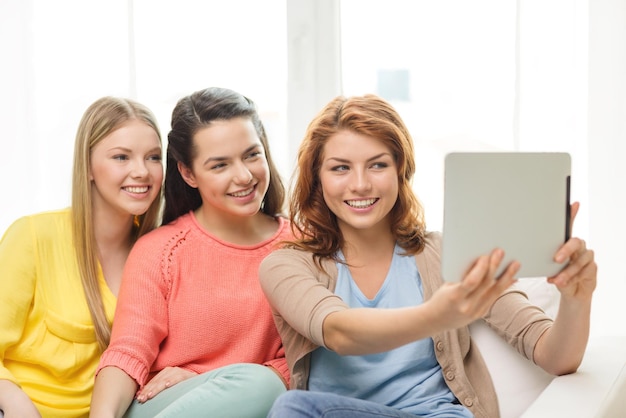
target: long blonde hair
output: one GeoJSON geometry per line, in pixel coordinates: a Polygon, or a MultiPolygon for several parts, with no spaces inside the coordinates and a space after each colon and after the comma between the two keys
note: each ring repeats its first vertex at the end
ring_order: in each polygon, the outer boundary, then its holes
{"type": "MultiPolygon", "coordinates": [[[[148,108],[132,100],[113,97],[103,97],[91,104],[82,117],[76,134],[74,154],[71,213],[73,238],[78,267],[91,316],[94,324],[96,337],[101,350],[105,349],[110,341],[111,327],[107,319],[98,280],[100,266],[97,255],[97,245],[95,237],[92,204],[92,191],[90,177],[91,151],[101,140],[129,120],[136,119],[146,123],[154,129],[161,143],[161,137],[155,116],[148,108]]],[[[132,244],[141,236],[158,226],[162,199],[160,193],[146,213],[137,217],[131,233],[132,244]]]]}

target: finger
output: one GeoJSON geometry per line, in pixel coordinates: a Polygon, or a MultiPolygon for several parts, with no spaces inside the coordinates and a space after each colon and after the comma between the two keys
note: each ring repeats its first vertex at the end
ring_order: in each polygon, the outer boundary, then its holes
{"type": "Polygon", "coordinates": [[[516,277],[521,265],[516,261],[512,261],[496,279],[491,284],[486,290],[484,295],[482,297],[490,306],[501,294],[517,280],[516,277]]]}
{"type": "Polygon", "coordinates": [[[489,257],[483,255],[478,258],[465,276],[461,282],[461,288],[465,290],[468,293],[472,292],[480,283],[489,270],[489,257]]]}
{"type": "Polygon", "coordinates": [[[575,238],[571,238],[559,248],[554,257],[554,261],[558,263],[563,263],[577,254],[582,252],[586,250],[586,245],[585,241],[579,238],[573,237],[575,238]]]}
{"type": "Polygon", "coordinates": [[[489,271],[484,276],[480,285],[475,288],[475,290],[466,296],[465,301],[467,306],[466,310],[473,312],[473,316],[477,318],[484,316],[489,310],[497,298],[501,296],[504,291],[516,281],[515,276],[519,270],[520,264],[516,261],[509,263],[498,278],[495,277],[497,271],[500,267],[504,254],[503,250],[495,250],[490,255],[489,271]]]}
{"type": "Polygon", "coordinates": [[[504,291],[517,280],[517,275],[522,265],[517,261],[512,261],[498,278],[497,281],[498,287],[500,291],[504,291]]]}
{"type": "Polygon", "coordinates": [[[140,401],[144,402],[155,397],[156,396],[161,392],[169,387],[169,386],[166,381],[166,383],[158,385],[153,385],[149,388],[145,388],[147,389],[142,393],[141,398],[138,398],[138,401],[140,401]]]}
{"type": "Polygon", "coordinates": [[[488,275],[489,281],[495,280],[497,271],[504,257],[504,251],[500,249],[496,249],[491,252],[489,259],[490,263],[489,264],[489,270],[488,275]]]}
{"type": "Polygon", "coordinates": [[[569,263],[556,275],[550,281],[561,285],[565,285],[577,277],[582,275],[583,271],[587,269],[590,265],[595,269],[594,254],[593,250],[585,250],[571,258],[569,263]]]}
{"type": "Polygon", "coordinates": [[[170,387],[171,385],[168,380],[161,385],[157,387],[149,393],[147,395],[147,399],[151,399],[158,395],[161,392],[166,389],[170,387]]]}
{"type": "Polygon", "coordinates": [[[488,268],[473,292],[478,293],[476,294],[480,295],[484,294],[489,288],[495,284],[497,271],[500,267],[502,261],[504,257],[504,251],[500,249],[495,249],[489,254],[488,263],[488,268]]]}

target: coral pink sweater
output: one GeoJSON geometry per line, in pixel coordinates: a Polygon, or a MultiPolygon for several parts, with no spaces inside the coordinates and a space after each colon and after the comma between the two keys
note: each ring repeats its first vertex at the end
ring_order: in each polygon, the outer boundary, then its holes
{"type": "Polygon", "coordinates": [[[254,363],[267,365],[277,369],[288,382],[289,374],[282,344],[274,324],[271,310],[259,284],[258,273],[259,264],[281,241],[292,237],[288,221],[279,217],[279,228],[272,238],[253,246],[238,246],[219,240],[200,227],[192,212],[169,224],[158,228],[140,239],[134,246],[128,258],[119,295],[110,345],[102,355],[98,369],[108,366],[115,366],[123,370],[141,386],[166,366],[177,366],[200,374],[233,363],[254,363]]]}

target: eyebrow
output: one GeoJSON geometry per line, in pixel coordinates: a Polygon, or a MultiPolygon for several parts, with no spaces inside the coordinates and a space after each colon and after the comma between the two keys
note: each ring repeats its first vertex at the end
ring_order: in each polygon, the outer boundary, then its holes
{"type": "MultiPolygon", "coordinates": [[[[203,165],[210,164],[208,163],[215,162],[226,161],[230,159],[230,157],[220,156],[216,157],[210,157],[206,159],[203,163],[203,165]]],[[[244,152],[240,155],[245,155],[253,150],[264,147],[261,143],[258,143],[251,146],[244,150],[244,152]]]]}
{"type": "MultiPolygon", "coordinates": [[[[370,158],[366,160],[367,162],[375,160],[385,156],[393,157],[392,156],[391,154],[387,152],[383,152],[370,158]]],[[[326,161],[333,160],[343,163],[348,163],[352,161],[350,160],[337,157],[330,157],[326,159],[326,161]]]]}
{"type": "MultiPolygon", "coordinates": [[[[113,151],[119,151],[128,153],[132,153],[134,151],[130,149],[122,146],[116,146],[118,147],[113,147],[107,150],[110,152],[113,151]]],[[[158,153],[162,152],[162,148],[158,146],[147,151],[147,153],[160,152],[158,153]]]]}

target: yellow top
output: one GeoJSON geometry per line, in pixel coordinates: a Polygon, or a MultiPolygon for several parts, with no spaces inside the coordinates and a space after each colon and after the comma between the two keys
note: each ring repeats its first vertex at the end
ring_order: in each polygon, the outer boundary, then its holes
{"type": "MultiPolygon", "coordinates": [[[[43,417],[87,417],[94,381],[94,373],[99,361],[100,353],[78,270],[71,232],[70,209],[64,209],[20,218],[9,227],[0,242],[0,379],[7,379],[21,386],[38,408],[43,417]]],[[[112,322],[116,301],[100,272],[100,286],[108,319],[112,322]]]]}

